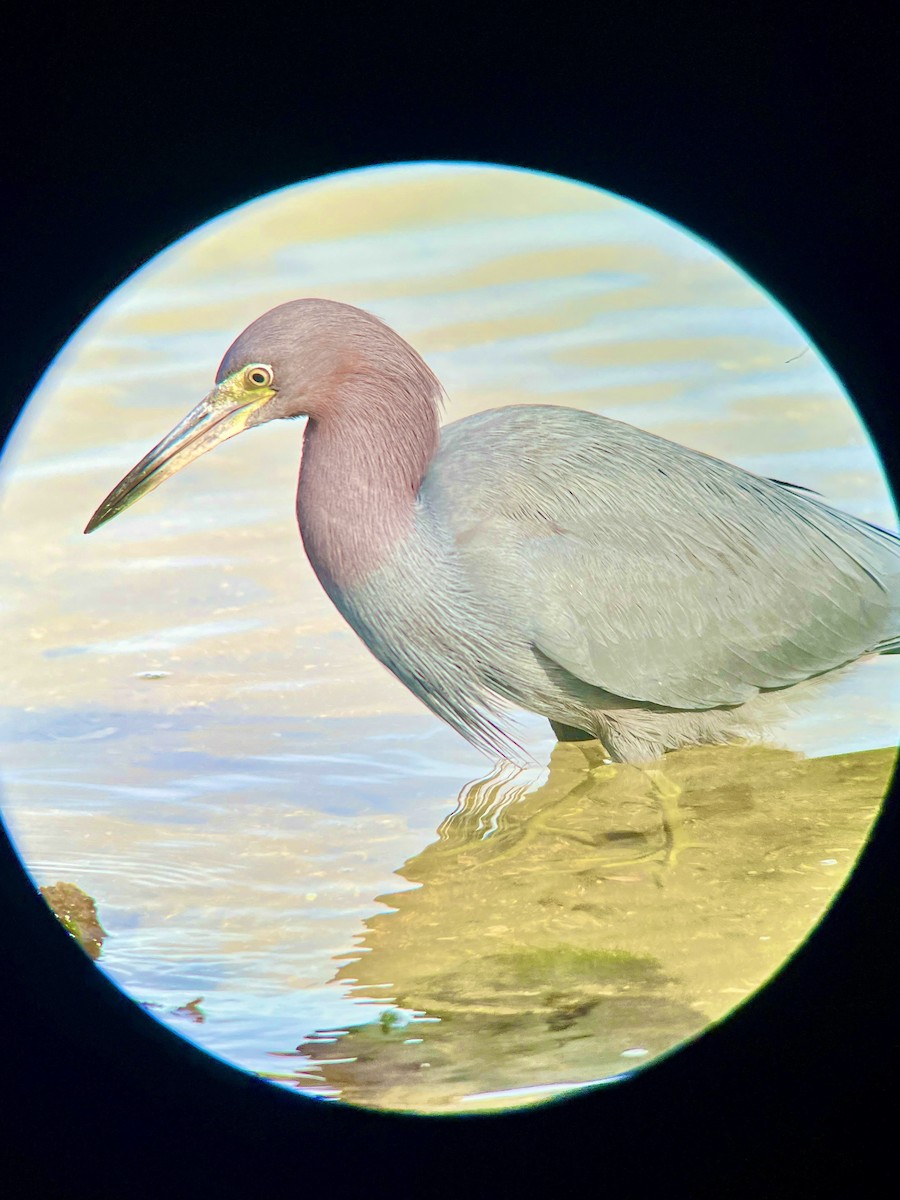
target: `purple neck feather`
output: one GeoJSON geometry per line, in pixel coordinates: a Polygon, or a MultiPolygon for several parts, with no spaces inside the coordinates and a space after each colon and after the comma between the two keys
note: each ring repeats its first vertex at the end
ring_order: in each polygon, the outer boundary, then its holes
{"type": "Polygon", "coordinates": [[[312,403],[305,436],[297,498],[298,523],[306,552],[326,591],[345,590],[365,580],[412,531],[417,493],[438,446],[440,385],[423,361],[401,342],[408,355],[385,371],[370,368],[334,373],[312,403]]]}

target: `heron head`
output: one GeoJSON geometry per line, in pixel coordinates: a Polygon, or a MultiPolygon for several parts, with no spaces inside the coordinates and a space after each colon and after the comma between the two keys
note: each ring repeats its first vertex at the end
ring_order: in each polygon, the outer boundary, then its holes
{"type": "Polygon", "coordinates": [[[202,454],[251,427],[275,419],[303,416],[322,419],[342,394],[341,383],[352,377],[372,377],[381,372],[394,378],[428,369],[406,343],[375,317],[349,305],[322,299],[303,299],[285,303],[265,313],[244,330],[229,348],[218,370],[215,385],[208,395],[117,484],[93,515],[85,530],[86,534],[112,518],[202,454]]]}

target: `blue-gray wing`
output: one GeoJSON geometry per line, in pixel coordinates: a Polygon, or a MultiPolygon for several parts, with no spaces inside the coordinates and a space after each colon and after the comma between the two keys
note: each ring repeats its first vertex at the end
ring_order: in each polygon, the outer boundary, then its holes
{"type": "Polygon", "coordinates": [[[869,651],[891,649],[900,644],[900,542],[897,537],[826,506],[812,496],[615,421],[575,410],[538,406],[493,410],[447,428],[433,473],[444,511],[454,510],[456,544],[479,588],[500,588],[515,619],[526,624],[533,647],[580,679],[619,696],[675,708],[697,709],[741,703],[763,689],[782,687],[847,663],[869,651]]]}

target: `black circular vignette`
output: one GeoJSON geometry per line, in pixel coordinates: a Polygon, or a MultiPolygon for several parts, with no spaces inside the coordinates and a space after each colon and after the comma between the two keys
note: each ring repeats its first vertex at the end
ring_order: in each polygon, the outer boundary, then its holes
{"type": "MultiPolygon", "coordinates": [[[[877,51],[887,33],[850,19],[722,14],[718,24],[662,28],[660,12],[581,29],[553,27],[484,26],[418,29],[384,14],[371,31],[267,24],[249,11],[216,29],[181,11],[169,20],[121,9],[60,17],[50,36],[26,30],[6,71],[5,275],[9,302],[2,327],[6,431],[54,354],[109,290],[178,236],[246,199],[306,178],[362,165],[427,158],[496,162],[554,172],[620,193],[688,226],[730,256],[797,319],[838,373],[866,421],[894,483],[900,472],[894,441],[896,383],[888,378],[894,272],[888,237],[894,218],[882,108],[890,78],[877,51]]],[[[823,924],[769,986],[716,1029],[622,1084],[504,1117],[402,1118],[303,1100],[207,1057],[155,1022],[95,969],[42,904],[8,844],[0,847],[4,949],[1,1156],[5,1195],[127,1197],[212,1193],[244,1196],[273,1185],[392,1196],[570,1193],[585,1180],[638,1193],[733,1196],[776,1181],[782,1191],[844,1176],[857,1186],[892,1155],[877,1129],[891,1107],[900,1047],[895,1023],[898,805],[888,803],[859,866],[823,924]]]]}

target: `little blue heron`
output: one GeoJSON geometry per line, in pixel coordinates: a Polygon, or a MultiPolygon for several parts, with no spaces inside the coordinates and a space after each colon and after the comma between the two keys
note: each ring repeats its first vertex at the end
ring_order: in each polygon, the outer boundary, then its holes
{"type": "Polygon", "coordinates": [[[544,715],[560,740],[598,739],[613,760],[647,765],[672,748],[730,740],[758,696],[839,668],[869,653],[900,653],[900,537],[823,504],[809,490],[768,479],[599,414],[554,406],[514,406],[479,413],[439,429],[442,386],[421,357],[394,330],[361,309],[322,298],[281,303],[249,325],[226,352],[211,393],[112,490],[85,528],[89,533],[204,452],[248,428],[278,418],[307,417],[297,498],[298,525],[308,558],[331,601],[376,657],[425,704],[479,749],[515,758],[518,749],[505,714],[511,704],[544,715]]]}

